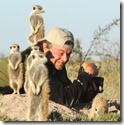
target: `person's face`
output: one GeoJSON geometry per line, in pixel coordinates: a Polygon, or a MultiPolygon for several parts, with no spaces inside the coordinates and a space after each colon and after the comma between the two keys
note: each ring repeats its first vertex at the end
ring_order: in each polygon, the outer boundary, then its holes
{"type": "Polygon", "coordinates": [[[48,56],[49,60],[53,63],[56,69],[61,70],[64,66],[69,60],[69,58],[72,52],[72,49],[63,47],[58,45],[53,45],[53,47],[48,50],[51,56],[48,56]]]}

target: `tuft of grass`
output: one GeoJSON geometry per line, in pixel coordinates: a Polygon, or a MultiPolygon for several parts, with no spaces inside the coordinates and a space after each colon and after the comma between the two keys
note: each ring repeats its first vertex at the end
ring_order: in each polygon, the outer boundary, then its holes
{"type": "Polygon", "coordinates": [[[63,121],[62,115],[58,112],[56,111],[54,111],[50,113],[48,117],[48,121],[63,121]]]}
{"type": "Polygon", "coordinates": [[[0,121],[13,121],[13,120],[4,115],[0,115],[0,121]]]}
{"type": "MultiPolygon", "coordinates": [[[[120,100],[120,92],[121,88],[120,79],[120,60],[118,61],[112,60],[114,61],[106,60],[102,60],[100,61],[91,61],[94,62],[96,64],[99,69],[99,74],[98,76],[104,77],[104,82],[103,89],[104,89],[103,93],[100,93],[99,95],[109,100],[118,99],[120,100]]],[[[66,67],[69,79],[73,82],[74,79],[77,79],[79,67],[80,67],[80,63],[78,61],[74,60],[71,60],[67,63],[66,67]]]]}
{"type": "Polygon", "coordinates": [[[109,113],[102,115],[94,117],[95,118],[91,121],[120,121],[121,120],[120,115],[121,114],[110,112],[112,113],[109,113]]]}

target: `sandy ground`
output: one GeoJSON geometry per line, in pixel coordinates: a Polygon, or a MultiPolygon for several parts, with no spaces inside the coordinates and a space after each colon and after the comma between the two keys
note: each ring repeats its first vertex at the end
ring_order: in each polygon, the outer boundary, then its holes
{"type": "MultiPolygon", "coordinates": [[[[14,120],[15,118],[18,121],[26,121],[27,115],[27,99],[28,99],[26,94],[19,95],[15,95],[7,94],[9,95],[4,95],[0,97],[0,113],[1,115],[5,115],[9,117],[9,118],[14,120]]],[[[49,114],[54,111],[57,111],[62,114],[62,116],[68,117],[72,119],[76,119],[74,118],[79,117],[80,114],[75,111],[68,108],[62,105],[60,105],[56,103],[55,102],[49,101],[49,114]]]]}
{"type": "MultiPolygon", "coordinates": [[[[0,95],[0,115],[4,115],[13,120],[13,121],[17,120],[15,121],[27,121],[27,108],[28,110],[27,102],[28,98],[26,94],[16,95],[18,94],[14,95],[10,94],[5,94],[7,95],[0,95]]],[[[77,118],[80,118],[81,114],[82,116],[81,112],[78,111],[80,110],[77,110],[71,109],[67,107],[51,101],[49,101],[49,114],[51,114],[51,112],[56,112],[56,111],[60,113],[62,116],[63,117],[71,119],[72,121],[77,118]]],[[[120,103],[119,105],[115,104],[115,101],[113,104],[113,101],[107,101],[110,102],[109,112],[114,112],[121,111],[117,109],[120,109],[120,103]]],[[[85,115],[89,111],[87,107],[87,106],[86,104],[85,108],[82,109],[82,111],[85,115]]]]}

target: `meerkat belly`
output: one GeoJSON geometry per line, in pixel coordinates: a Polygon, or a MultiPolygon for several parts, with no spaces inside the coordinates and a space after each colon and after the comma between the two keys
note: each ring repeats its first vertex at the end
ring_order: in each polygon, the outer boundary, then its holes
{"type": "Polygon", "coordinates": [[[37,22],[36,15],[33,15],[30,17],[31,22],[31,26],[35,29],[35,28],[37,24],[37,22]],[[31,20],[32,19],[33,17],[33,20],[31,20]]]}
{"type": "Polygon", "coordinates": [[[44,26],[42,24],[39,29],[39,32],[37,34],[37,38],[43,38],[44,36],[44,26]]]}
{"type": "Polygon", "coordinates": [[[18,60],[18,59],[17,55],[15,55],[11,57],[11,61],[14,66],[18,60]]]}
{"type": "Polygon", "coordinates": [[[38,66],[37,68],[35,67],[36,68],[32,75],[33,80],[36,85],[38,82],[40,82],[41,78],[43,74],[42,73],[42,69],[41,71],[42,68],[38,66]]]}
{"type": "Polygon", "coordinates": [[[11,71],[12,75],[11,75],[14,81],[17,82],[19,75],[20,71],[19,67],[17,70],[12,70],[11,68],[11,71]]]}

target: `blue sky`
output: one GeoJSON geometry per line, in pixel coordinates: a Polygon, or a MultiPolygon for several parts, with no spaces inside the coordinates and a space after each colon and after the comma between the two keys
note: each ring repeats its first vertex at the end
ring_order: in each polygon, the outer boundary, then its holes
{"type": "MultiPolygon", "coordinates": [[[[78,39],[81,41],[83,49],[86,51],[90,45],[90,43],[93,37],[93,33],[98,27],[99,26],[103,27],[110,22],[111,22],[111,20],[116,18],[120,18],[120,1],[118,0],[2,0],[0,6],[0,13],[1,11],[0,18],[0,54],[3,53],[7,55],[10,52],[9,47],[12,43],[17,43],[20,45],[20,49],[21,51],[27,48],[29,45],[27,41],[27,38],[30,33],[29,20],[29,15],[31,10],[33,6],[38,4],[42,6],[44,8],[45,12],[46,13],[42,14],[44,20],[45,28],[45,34],[47,34],[50,30],[51,29],[55,27],[60,27],[65,28],[71,31],[76,39],[78,39]]],[[[113,37],[113,39],[119,39],[120,29],[118,28],[114,28],[112,32],[111,37],[113,37]]]]}

